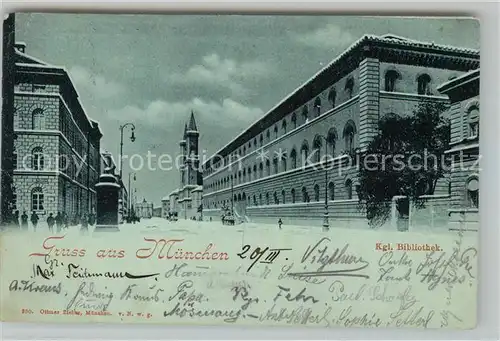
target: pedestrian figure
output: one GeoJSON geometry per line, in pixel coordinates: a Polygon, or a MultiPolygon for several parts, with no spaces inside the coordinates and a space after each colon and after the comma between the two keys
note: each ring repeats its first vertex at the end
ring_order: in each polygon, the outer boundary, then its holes
{"type": "Polygon", "coordinates": [[[21,228],[24,230],[28,230],[28,214],[27,216],[26,212],[25,210],[21,216],[21,228]]]}
{"type": "Polygon", "coordinates": [[[278,221],[279,229],[283,228],[282,227],[283,222],[282,221],[280,217],[278,221]]]}
{"type": "Polygon", "coordinates": [[[62,216],[60,212],[59,211],[56,215],[55,219],[56,229],[57,233],[60,233],[62,228],[62,216]]]}
{"type": "Polygon", "coordinates": [[[53,232],[53,228],[55,221],[55,220],[52,213],[50,213],[47,219],[47,221],[48,227],[50,232],[53,232]]]}
{"type": "Polygon", "coordinates": [[[33,226],[34,231],[36,231],[37,226],[39,219],[39,218],[35,211],[33,211],[30,219],[33,226]]]}
{"type": "Polygon", "coordinates": [[[89,219],[89,224],[90,226],[94,226],[96,219],[95,215],[92,213],[90,213],[89,217],[88,221],[89,219]]]}
{"type": "Polygon", "coordinates": [[[19,214],[19,212],[20,211],[16,210],[13,217],[13,222],[15,227],[19,229],[20,227],[20,223],[19,218],[20,220],[19,214]]]}

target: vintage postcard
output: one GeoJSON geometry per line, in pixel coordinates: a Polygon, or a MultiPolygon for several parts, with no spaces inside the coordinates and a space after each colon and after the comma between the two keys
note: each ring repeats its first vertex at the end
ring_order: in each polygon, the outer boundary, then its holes
{"type": "Polygon", "coordinates": [[[3,24],[3,88],[1,149],[0,320],[4,321],[78,323],[121,323],[276,326],[414,328],[475,328],[477,320],[479,200],[479,85],[480,81],[479,22],[475,18],[206,15],[144,15],[17,13],[8,15],[3,24]]]}

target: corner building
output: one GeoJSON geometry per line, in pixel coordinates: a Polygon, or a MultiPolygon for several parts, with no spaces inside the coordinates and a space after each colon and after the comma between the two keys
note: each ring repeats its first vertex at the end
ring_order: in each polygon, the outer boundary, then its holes
{"type": "MultiPolygon", "coordinates": [[[[364,213],[358,209],[358,200],[356,196],[357,174],[355,167],[347,167],[349,153],[366,147],[377,133],[379,120],[386,115],[412,115],[420,100],[424,99],[449,103],[448,98],[437,91],[438,85],[479,67],[479,51],[415,41],[393,35],[377,36],[365,35],[320,71],[281,101],[261,118],[227,144],[203,164],[204,202],[204,217],[218,216],[222,207],[234,207],[235,215],[246,221],[276,223],[279,217],[285,224],[322,225],[325,208],[324,202],[327,195],[330,226],[355,227],[367,227],[364,213]],[[325,177],[324,166],[328,166],[329,170],[325,177]]],[[[447,195],[447,185],[444,180],[434,193],[447,195]]]]}
{"type": "Polygon", "coordinates": [[[26,44],[16,44],[15,84],[14,91],[14,131],[17,136],[14,146],[14,184],[15,192],[14,209],[24,213],[36,212],[44,223],[49,213],[65,212],[73,222],[83,214],[95,210],[96,194],[94,187],[100,173],[100,140],[102,136],[98,123],[89,118],[80,102],[78,94],[66,70],[62,67],[50,65],[25,53],[26,44]]]}
{"type": "Polygon", "coordinates": [[[462,229],[475,231],[479,230],[479,148],[480,94],[480,70],[477,69],[450,81],[440,86],[439,91],[449,96],[451,102],[450,109],[451,132],[450,149],[447,153],[452,161],[450,189],[451,199],[449,211],[449,229],[462,229]]]}

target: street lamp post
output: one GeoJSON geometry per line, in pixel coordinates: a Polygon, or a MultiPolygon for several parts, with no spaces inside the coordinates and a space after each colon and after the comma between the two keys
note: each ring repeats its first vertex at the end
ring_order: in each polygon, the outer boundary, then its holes
{"type": "Polygon", "coordinates": [[[131,183],[131,175],[133,174],[133,180],[136,181],[136,173],[130,173],[129,172],[128,179],[128,206],[127,208],[129,217],[131,213],[132,202],[132,198],[131,183]]]}
{"type": "Polygon", "coordinates": [[[135,126],[134,124],[129,122],[124,124],[119,127],[120,131],[120,170],[119,174],[120,180],[122,180],[123,162],[123,131],[125,127],[130,126],[131,128],[131,134],[130,138],[131,142],[135,142],[135,136],[134,132],[135,130],[135,126]]]}
{"type": "MultiPolygon", "coordinates": [[[[328,165],[327,167],[328,160],[325,160],[325,192],[324,209],[323,230],[324,231],[328,231],[329,229],[329,217],[328,196],[328,165]]],[[[325,142],[325,155],[327,155],[327,150],[328,140],[324,136],[320,135],[319,135],[325,142]]]]}

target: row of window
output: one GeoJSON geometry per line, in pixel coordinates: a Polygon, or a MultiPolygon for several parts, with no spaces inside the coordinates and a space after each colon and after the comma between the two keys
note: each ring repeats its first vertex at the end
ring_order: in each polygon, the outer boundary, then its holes
{"type": "MultiPolygon", "coordinates": [[[[47,170],[50,165],[46,165],[45,155],[42,147],[34,147],[31,152],[27,159],[23,160],[24,165],[21,165],[23,169],[27,168],[32,170],[39,171],[47,170]]],[[[86,183],[87,179],[88,172],[87,167],[83,166],[78,172],[76,164],[70,162],[68,166],[68,157],[59,157],[59,169],[66,174],[72,179],[75,179],[82,184],[86,183]]],[[[95,184],[97,181],[97,172],[91,169],[90,172],[90,178],[89,180],[91,184],[95,184]]],[[[17,153],[13,153],[13,162],[17,170],[17,166],[18,160],[17,153]]]]}
{"type": "MultiPolygon", "coordinates": [[[[263,133],[238,149],[234,152],[224,158],[224,159],[214,163],[213,167],[207,171],[206,175],[210,174],[221,167],[222,161],[227,165],[233,158],[243,156],[262,147],[266,144],[279,137],[286,134],[286,133],[295,129],[298,127],[298,112],[300,116],[302,124],[308,123],[310,117],[314,118],[320,116],[322,109],[322,102],[320,97],[316,97],[313,103],[312,110],[310,113],[307,103],[300,110],[292,113],[289,123],[285,117],[280,124],[275,124],[273,128],[269,128],[263,133]]],[[[349,99],[353,97],[354,85],[354,79],[350,76],[346,81],[344,90],[349,99]]],[[[328,93],[328,101],[331,107],[334,108],[336,104],[337,92],[333,86],[328,93]]]]}
{"type": "MultiPolygon", "coordinates": [[[[317,183],[313,188],[313,200],[311,200],[307,187],[303,186],[300,192],[300,197],[293,187],[290,191],[290,195],[287,196],[286,191],[282,190],[280,195],[275,191],[271,197],[270,193],[255,195],[247,197],[245,193],[234,195],[234,202],[241,202],[245,203],[249,206],[255,206],[275,204],[275,205],[286,204],[288,199],[290,203],[296,203],[299,198],[304,203],[308,203],[312,201],[317,202],[324,200],[323,194],[319,185],[317,183]]],[[[353,199],[353,182],[349,179],[344,183],[345,199],[349,200],[353,199]]],[[[328,201],[335,201],[335,184],[331,181],[328,185],[328,201]]],[[[221,201],[208,203],[208,208],[218,208],[226,206],[228,204],[228,200],[221,201]]]]}
{"type": "MultiPolygon", "coordinates": [[[[267,129],[265,133],[261,133],[258,137],[254,137],[254,139],[241,147],[231,154],[225,157],[223,161],[226,166],[232,158],[244,156],[253,151],[272,141],[272,138],[277,139],[280,135],[280,130],[282,135],[286,134],[288,129],[292,130],[297,128],[297,112],[293,112],[289,124],[285,117],[280,124],[275,124],[273,128],[267,129]]],[[[417,93],[423,95],[428,95],[432,94],[431,86],[431,77],[427,74],[422,74],[417,77],[417,93]]],[[[394,92],[396,88],[397,81],[401,79],[401,75],[398,71],[391,69],[386,72],[385,77],[385,91],[394,92]]],[[[322,102],[320,97],[316,97],[313,103],[312,112],[312,118],[317,117],[321,114],[322,102]]],[[[346,81],[344,90],[348,98],[352,98],[354,86],[354,79],[350,76],[346,81]]],[[[332,87],[329,92],[327,98],[332,108],[334,108],[336,103],[337,93],[336,89],[332,87]]],[[[299,112],[303,123],[307,123],[310,115],[308,106],[306,103],[299,112]]],[[[208,169],[205,176],[211,174],[222,166],[221,161],[215,162],[212,168],[208,169]]]]}
{"type": "MultiPolygon", "coordinates": [[[[233,186],[274,174],[297,168],[298,157],[296,148],[292,148],[290,155],[285,149],[275,153],[271,163],[269,159],[239,171],[232,176],[227,176],[223,179],[205,183],[206,189],[218,190],[230,187],[233,180],[233,186]]],[[[304,140],[299,150],[301,165],[304,166],[310,163],[320,162],[323,156],[335,157],[337,138],[337,133],[335,128],[331,128],[326,136],[318,135],[314,138],[312,145],[312,153],[311,155],[308,141],[304,140]]],[[[348,121],[344,129],[343,134],[345,152],[349,153],[354,152],[356,128],[353,121],[348,121]]]]}

